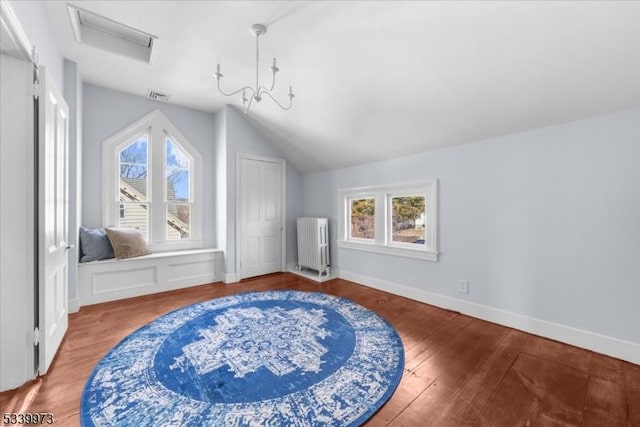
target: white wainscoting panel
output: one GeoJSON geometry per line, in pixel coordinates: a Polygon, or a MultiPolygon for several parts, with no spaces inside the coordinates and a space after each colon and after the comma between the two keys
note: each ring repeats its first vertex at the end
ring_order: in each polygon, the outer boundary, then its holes
{"type": "Polygon", "coordinates": [[[218,268],[221,251],[217,249],[200,249],[173,252],[157,253],[145,256],[120,260],[115,259],[92,262],[79,265],[79,305],[82,306],[149,294],[219,281],[220,277],[218,268]]]}
{"type": "Polygon", "coordinates": [[[171,289],[176,289],[216,281],[215,259],[205,259],[201,260],[180,260],[181,262],[172,263],[167,266],[167,281],[171,289]]]}
{"type": "Polygon", "coordinates": [[[91,277],[91,294],[98,295],[108,293],[120,292],[125,294],[138,293],[137,288],[153,288],[158,286],[158,282],[156,273],[157,269],[155,266],[140,267],[136,268],[135,264],[127,263],[128,264],[121,263],[122,270],[116,271],[104,271],[94,272],[91,277]]]}

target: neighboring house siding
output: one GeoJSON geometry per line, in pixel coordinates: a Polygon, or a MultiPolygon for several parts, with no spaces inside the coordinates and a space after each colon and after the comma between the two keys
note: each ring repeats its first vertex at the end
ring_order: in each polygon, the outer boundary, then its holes
{"type": "MultiPolygon", "coordinates": [[[[145,237],[148,238],[148,209],[144,204],[132,203],[123,203],[124,207],[124,212],[120,211],[120,220],[119,225],[122,227],[138,228],[145,237]]],[[[145,195],[146,191],[146,180],[140,179],[125,178],[120,180],[120,200],[123,202],[135,202],[147,200],[145,195]]],[[[174,206],[169,208],[167,223],[170,226],[166,227],[168,240],[181,240],[181,236],[180,229],[189,234],[189,225],[178,218],[178,209],[174,206]]],[[[173,190],[170,186],[170,194],[173,194],[173,190]]]]}
{"type": "MultiPolygon", "coordinates": [[[[120,222],[120,227],[133,228],[138,228],[145,237],[147,237],[147,225],[148,223],[147,210],[144,206],[137,204],[124,204],[124,217],[121,217],[120,222]]],[[[181,233],[174,227],[167,227],[167,238],[170,240],[181,240],[181,233]]],[[[180,224],[184,224],[172,215],[170,214],[168,219],[180,224]]]]}
{"type": "MultiPolygon", "coordinates": [[[[121,208],[120,215],[120,226],[129,228],[138,228],[146,239],[148,238],[148,207],[144,205],[133,203],[124,203],[124,216],[121,208]]],[[[129,202],[146,201],[146,179],[136,179],[126,178],[120,180],[120,200],[124,202],[129,202]]]]}
{"type": "Polygon", "coordinates": [[[130,228],[138,228],[145,237],[147,237],[148,211],[146,207],[142,205],[136,204],[128,204],[128,203],[124,205],[124,217],[120,217],[120,226],[130,228]]]}
{"type": "Polygon", "coordinates": [[[181,235],[180,234],[176,229],[172,227],[168,227],[168,236],[167,236],[169,240],[179,240],[181,239],[181,235]]]}

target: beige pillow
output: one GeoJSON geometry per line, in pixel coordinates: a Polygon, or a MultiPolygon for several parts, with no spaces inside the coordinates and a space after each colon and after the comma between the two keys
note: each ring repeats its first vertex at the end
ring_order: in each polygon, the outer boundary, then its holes
{"type": "Polygon", "coordinates": [[[150,254],[145,241],[139,230],[131,228],[106,228],[106,232],[109,239],[114,250],[115,256],[120,259],[135,257],[150,254]]]}

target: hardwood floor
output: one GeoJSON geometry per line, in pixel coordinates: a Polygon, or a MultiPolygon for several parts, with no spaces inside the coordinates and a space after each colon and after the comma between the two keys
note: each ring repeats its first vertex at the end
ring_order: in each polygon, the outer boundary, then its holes
{"type": "Polygon", "coordinates": [[[398,330],[405,348],[405,370],[401,383],[389,401],[367,422],[366,426],[460,426],[469,425],[492,426],[640,426],[640,366],[625,362],[382,292],[339,279],[319,284],[291,274],[275,274],[228,285],[218,283],[142,297],[85,307],[70,316],[68,333],[48,374],[16,390],[0,393],[0,412],[54,412],[57,426],[79,426],[79,401],[84,384],[94,367],[110,348],[136,329],[163,314],[192,303],[245,291],[280,289],[324,292],[348,298],[382,315],[398,330]]]}

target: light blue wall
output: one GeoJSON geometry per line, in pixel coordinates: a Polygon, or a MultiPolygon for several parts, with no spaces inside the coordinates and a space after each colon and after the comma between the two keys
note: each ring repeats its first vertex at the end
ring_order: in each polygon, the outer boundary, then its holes
{"type": "Polygon", "coordinates": [[[613,114],[416,155],[304,176],[304,215],[330,217],[332,265],[343,271],[468,301],[640,344],[640,166],[640,108],[613,114]],[[436,263],[358,251],[335,248],[338,190],[343,188],[413,182],[432,178],[439,178],[439,239],[440,261],[436,263]],[[458,279],[470,279],[469,295],[456,293],[458,279]]]}
{"type": "Polygon", "coordinates": [[[215,166],[216,192],[216,247],[223,250],[224,259],[222,261],[225,272],[228,271],[226,266],[227,254],[227,237],[229,233],[227,229],[227,181],[228,177],[227,170],[227,149],[226,126],[226,109],[224,108],[216,113],[214,122],[215,144],[215,154],[216,162],[215,166]]]}
{"type": "Polygon", "coordinates": [[[297,218],[304,216],[303,195],[303,179],[301,174],[288,161],[287,166],[287,192],[286,209],[287,213],[286,226],[287,264],[297,264],[297,218]]]}
{"type": "MultiPolygon", "coordinates": [[[[235,240],[236,196],[236,162],[238,153],[250,154],[285,159],[285,155],[276,148],[247,120],[242,112],[231,106],[224,107],[226,142],[227,170],[227,194],[226,207],[227,217],[226,228],[227,232],[226,269],[228,273],[235,272],[236,252],[235,240]]],[[[291,263],[296,262],[297,258],[296,227],[296,218],[302,215],[303,210],[302,187],[302,178],[300,174],[291,163],[287,161],[286,168],[287,177],[286,188],[286,228],[287,244],[286,262],[291,263]]]]}
{"type": "Polygon", "coordinates": [[[82,141],[82,81],[80,72],[77,63],[64,59],[64,97],[69,107],[69,225],[69,241],[74,244],[74,248],[69,251],[69,290],[68,297],[72,311],[77,307],[77,280],[79,252],[79,227],[81,223],[82,141]]]}
{"type": "Polygon", "coordinates": [[[169,119],[202,155],[203,161],[203,189],[204,197],[203,212],[204,216],[203,227],[203,239],[206,247],[214,247],[216,243],[215,239],[216,215],[215,203],[216,197],[216,178],[215,174],[216,158],[216,134],[214,126],[215,115],[197,110],[159,102],[90,84],[83,84],[83,134],[82,215],[83,225],[89,227],[102,227],[102,145],[103,141],[156,109],[166,115],[169,119]]]}
{"type": "MultiPolygon", "coordinates": [[[[170,104],[161,103],[90,84],[83,84],[83,124],[82,225],[89,227],[102,227],[102,142],[114,134],[155,109],[161,110],[203,155],[205,204],[204,238],[206,246],[222,248],[225,252],[225,272],[235,274],[235,219],[236,193],[235,189],[237,152],[281,158],[286,157],[271,145],[240,112],[232,107],[226,107],[215,115],[170,104]]],[[[302,214],[302,177],[291,164],[287,162],[287,262],[295,262],[297,255],[295,227],[295,219],[302,214]]]]}
{"type": "Polygon", "coordinates": [[[10,5],[21,24],[31,44],[35,46],[37,50],[39,59],[39,64],[45,65],[48,71],[60,90],[63,88],[63,58],[60,52],[53,32],[47,18],[43,5],[41,1],[9,1],[10,5]]]}

